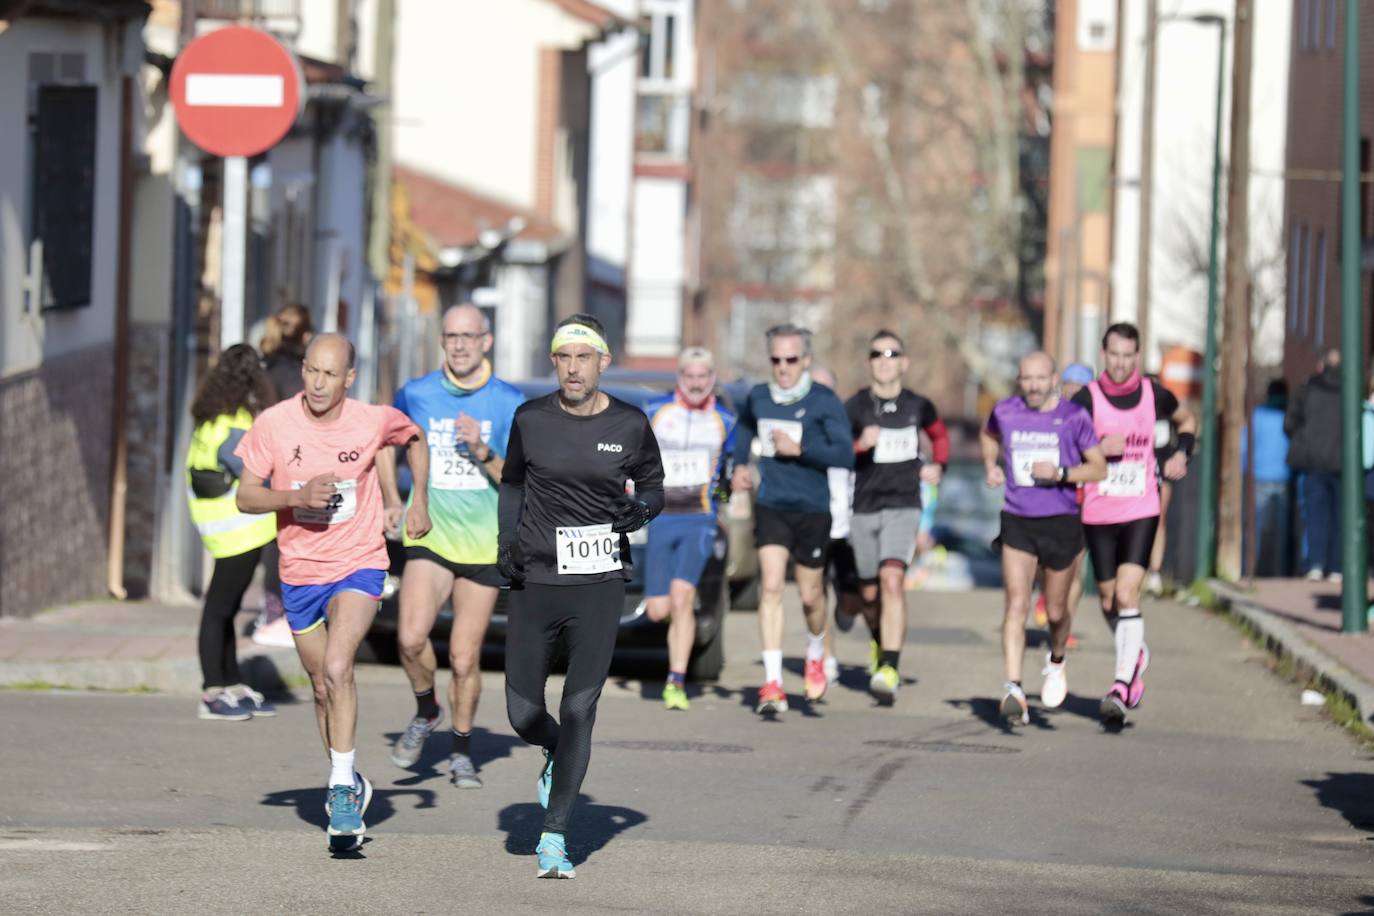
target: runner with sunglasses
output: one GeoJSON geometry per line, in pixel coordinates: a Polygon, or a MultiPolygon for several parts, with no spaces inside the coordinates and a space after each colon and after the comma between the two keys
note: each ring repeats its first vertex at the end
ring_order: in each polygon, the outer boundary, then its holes
{"type": "Polygon", "coordinates": [[[795,562],[795,577],[809,632],[804,671],[805,695],[809,701],[819,700],[829,687],[823,663],[826,616],[824,572],[831,529],[829,467],[851,468],[853,455],[842,403],[830,388],[814,383],[811,373],[811,332],[793,324],[782,324],[766,331],[773,381],[753,387],[742,404],[736,438],[732,484],[738,492],[754,486],[749,464],[754,440],[759,439],[759,488],[756,502],[755,535],[760,571],[759,621],[765,681],[758,694],[757,713],[769,716],[789,709],[782,683],[783,595],[789,557],[795,562]]]}
{"type": "Polygon", "coordinates": [[[910,366],[901,339],[892,331],[880,330],[871,339],[868,365],[871,384],[850,398],[845,405],[853,439],[855,456],[855,486],[849,535],[868,618],[880,622],[872,648],[870,690],[880,701],[893,702],[901,682],[898,666],[908,623],[905,587],[906,572],[914,557],[921,525],[921,482],[938,486],[950,453],[948,432],[932,401],[903,387],[901,379],[910,366]],[[921,462],[919,434],[923,430],[930,439],[932,462],[921,462]]]}

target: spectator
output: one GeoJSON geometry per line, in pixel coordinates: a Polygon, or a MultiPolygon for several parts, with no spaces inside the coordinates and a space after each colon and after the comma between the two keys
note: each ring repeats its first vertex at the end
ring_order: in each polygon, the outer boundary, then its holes
{"type": "Polygon", "coordinates": [[[1302,474],[1303,527],[1307,546],[1307,580],[1316,582],[1324,577],[1333,583],[1341,580],[1339,531],[1341,526],[1339,492],[1341,463],[1340,350],[1332,349],[1327,352],[1316,373],[1297,391],[1288,406],[1284,429],[1289,438],[1288,466],[1302,474]]]}
{"type": "MultiPolygon", "coordinates": [[[[1283,576],[1288,574],[1291,555],[1291,528],[1290,471],[1287,462],[1290,441],[1284,431],[1285,410],[1288,398],[1287,383],[1280,378],[1269,382],[1265,402],[1255,408],[1252,419],[1255,461],[1254,468],[1254,535],[1256,539],[1255,574],[1259,576],[1283,576]]],[[[1242,468],[1247,468],[1249,436],[1242,434],[1242,468]]]]}
{"type": "Polygon", "coordinates": [[[309,309],[298,303],[291,303],[278,310],[267,322],[266,329],[259,348],[264,358],[265,367],[280,400],[299,395],[303,389],[302,367],[306,347],[313,335],[313,327],[309,309]]]}

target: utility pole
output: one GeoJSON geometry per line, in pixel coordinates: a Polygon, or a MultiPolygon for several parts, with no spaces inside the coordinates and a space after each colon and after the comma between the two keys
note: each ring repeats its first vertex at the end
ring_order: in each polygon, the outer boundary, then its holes
{"type": "Polygon", "coordinates": [[[391,265],[391,205],[393,138],[392,122],[395,116],[393,93],[394,23],[396,12],[396,0],[377,0],[375,29],[373,91],[382,98],[382,104],[372,109],[376,142],[376,162],[372,185],[371,216],[369,231],[368,264],[374,278],[383,283],[387,280],[391,265]]]}
{"type": "Polygon", "coordinates": [[[1359,633],[1367,631],[1367,561],[1362,469],[1361,414],[1363,367],[1362,288],[1360,268],[1360,120],[1359,63],[1360,41],[1358,0],[1346,0],[1344,29],[1343,170],[1341,217],[1342,222],[1341,373],[1342,469],[1341,473],[1342,593],[1342,632],[1359,633]]]}
{"type": "Polygon", "coordinates": [[[1150,330],[1151,326],[1151,302],[1152,192],[1154,165],[1155,99],[1157,49],[1159,24],[1158,0],[1147,0],[1146,40],[1144,44],[1145,74],[1142,126],[1139,204],[1140,208],[1138,249],[1137,302],[1137,324],[1142,352],[1142,371],[1147,371],[1152,354],[1150,330]]]}
{"type": "Polygon", "coordinates": [[[1237,0],[1235,7],[1230,134],[1230,166],[1228,172],[1226,240],[1226,274],[1220,381],[1222,425],[1220,491],[1216,569],[1222,580],[1239,580],[1242,569],[1242,503],[1244,479],[1240,471],[1240,432],[1245,423],[1246,376],[1248,363],[1250,273],[1248,266],[1249,229],[1248,224],[1248,190],[1250,170],[1250,125],[1254,0],[1237,0]]]}

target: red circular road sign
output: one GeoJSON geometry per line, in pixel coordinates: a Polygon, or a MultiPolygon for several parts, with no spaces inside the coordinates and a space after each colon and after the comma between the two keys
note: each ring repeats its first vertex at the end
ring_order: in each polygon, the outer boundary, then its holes
{"type": "Polygon", "coordinates": [[[170,93],[181,129],[192,142],[205,151],[218,156],[253,156],[270,148],[285,136],[301,112],[304,80],[296,58],[272,36],[256,29],[234,26],[212,31],[192,41],[178,56],[171,72],[170,93]]]}

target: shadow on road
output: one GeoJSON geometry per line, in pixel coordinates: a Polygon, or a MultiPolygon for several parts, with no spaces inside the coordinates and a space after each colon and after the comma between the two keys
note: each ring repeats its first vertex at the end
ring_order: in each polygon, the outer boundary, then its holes
{"type": "Polygon", "coordinates": [[[1313,789],[1319,803],[1324,807],[1335,809],[1357,830],[1366,835],[1366,841],[1374,841],[1374,773],[1328,773],[1325,779],[1315,780],[1305,780],[1301,783],[1313,789]]]}
{"type": "MultiPolygon", "coordinates": [[[[568,855],[575,865],[580,864],[620,834],[647,821],[647,815],[633,809],[617,806],[595,804],[592,797],[580,793],[574,813],[576,828],[568,837],[568,855]]],[[[544,821],[545,811],[538,803],[521,803],[508,806],[498,814],[498,829],[506,833],[506,851],[513,855],[533,855],[538,844],[544,821]]]]}
{"type": "MultiPolygon", "coordinates": [[[[407,776],[392,781],[395,786],[413,787],[438,778],[448,779],[448,760],[452,745],[448,730],[444,727],[441,734],[432,736],[424,745],[421,756],[407,776]]],[[[489,763],[510,757],[512,748],[525,746],[525,742],[512,735],[492,732],[485,728],[474,727],[470,747],[474,765],[480,770],[489,763]]],[[[400,732],[388,732],[383,735],[389,748],[400,736],[400,732]]]]}
{"type": "MultiPolygon", "coordinates": [[[[315,787],[284,790],[265,795],[260,803],[265,806],[294,808],[297,815],[304,822],[323,830],[329,825],[324,808],[327,793],[323,787],[315,787]]],[[[396,799],[412,795],[416,800],[413,806],[416,810],[436,807],[437,795],[432,790],[411,788],[397,789],[374,789],[373,797],[365,815],[365,822],[370,826],[380,825],[390,819],[396,812],[396,799]]]]}
{"type": "MultiPolygon", "coordinates": [[[[1033,701],[1029,707],[1030,726],[1046,730],[1056,730],[1053,718],[1062,713],[1074,715],[1093,721],[1099,721],[1099,702],[1090,698],[1070,694],[1059,708],[1048,711],[1033,701]]],[[[945,704],[958,709],[967,709],[978,719],[993,729],[1004,734],[1011,734],[1015,730],[1000,713],[1000,701],[989,697],[974,697],[967,699],[947,699],[945,704]]],[[[1103,728],[1108,734],[1121,733],[1123,727],[1103,728]]],[[[1030,694],[1030,698],[1038,700],[1038,695],[1030,694]]],[[[1129,720],[1123,728],[1132,728],[1129,720]]]]}
{"type": "Polygon", "coordinates": [[[1348,912],[1343,916],[1374,916],[1374,895],[1362,897],[1359,902],[1367,908],[1348,912]]]}

